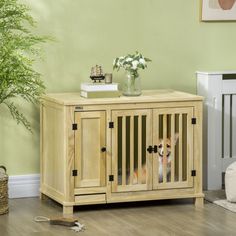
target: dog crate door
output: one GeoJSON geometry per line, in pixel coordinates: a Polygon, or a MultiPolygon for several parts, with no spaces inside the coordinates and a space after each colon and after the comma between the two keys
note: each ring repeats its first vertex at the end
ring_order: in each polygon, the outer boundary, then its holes
{"type": "Polygon", "coordinates": [[[112,186],[112,192],[138,191],[143,190],[152,190],[152,154],[146,151],[147,147],[152,144],[151,117],[151,110],[147,109],[145,110],[121,110],[113,111],[112,114],[113,127],[112,132],[112,173],[113,177],[112,186]]]}
{"type": "Polygon", "coordinates": [[[193,114],[193,108],[189,107],[190,108],[179,108],[157,109],[153,110],[153,144],[157,146],[157,153],[153,153],[153,189],[165,189],[189,187],[193,187],[193,179],[192,175],[193,165],[193,126],[192,122],[193,114]]]}
{"type": "Polygon", "coordinates": [[[88,188],[95,187],[100,187],[105,186],[105,161],[106,153],[104,148],[106,148],[105,143],[105,134],[106,130],[105,121],[105,111],[94,111],[90,112],[75,112],[75,121],[77,124],[77,129],[75,133],[75,170],[77,170],[77,175],[75,178],[75,188],[79,188],[88,187],[88,188]]]}

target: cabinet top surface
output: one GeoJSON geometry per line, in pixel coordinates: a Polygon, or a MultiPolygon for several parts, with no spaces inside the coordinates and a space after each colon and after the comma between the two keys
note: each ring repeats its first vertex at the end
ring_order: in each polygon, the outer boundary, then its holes
{"type": "Polygon", "coordinates": [[[122,96],[115,98],[82,98],[79,93],[55,93],[47,94],[42,96],[42,100],[44,100],[64,105],[87,105],[112,104],[133,103],[137,103],[160,102],[165,102],[188,101],[202,101],[203,97],[183,92],[172,90],[143,90],[141,96],[131,97],[126,96],[122,96]]]}

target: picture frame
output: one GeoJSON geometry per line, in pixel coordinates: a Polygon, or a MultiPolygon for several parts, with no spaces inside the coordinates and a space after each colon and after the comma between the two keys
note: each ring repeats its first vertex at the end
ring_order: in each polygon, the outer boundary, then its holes
{"type": "Polygon", "coordinates": [[[204,21],[235,21],[236,19],[236,0],[202,0],[202,11],[201,20],[204,21]]]}

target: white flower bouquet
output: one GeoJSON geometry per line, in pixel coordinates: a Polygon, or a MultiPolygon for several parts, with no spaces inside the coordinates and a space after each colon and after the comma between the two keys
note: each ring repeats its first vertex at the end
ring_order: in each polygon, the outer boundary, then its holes
{"type": "Polygon", "coordinates": [[[114,58],[113,66],[113,70],[115,70],[115,68],[118,72],[120,69],[120,68],[124,68],[127,72],[129,72],[132,77],[136,78],[139,76],[138,71],[139,69],[143,69],[147,68],[147,62],[150,62],[151,60],[147,58],[143,57],[143,56],[141,53],[137,52],[134,54],[129,54],[126,56],[122,56],[115,59],[114,58]]]}

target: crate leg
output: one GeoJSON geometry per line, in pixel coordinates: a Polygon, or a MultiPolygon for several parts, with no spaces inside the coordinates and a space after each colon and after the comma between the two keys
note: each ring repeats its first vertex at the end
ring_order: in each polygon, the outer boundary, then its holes
{"type": "Polygon", "coordinates": [[[69,216],[73,215],[73,206],[63,206],[63,215],[65,216],[69,216]]]}
{"type": "Polygon", "coordinates": [[[198,197],[196,198],[195,199],[195,207],[198,208],[203,208],[204,206],[204,197],[198,197]]]}
{"type": "Polygon", "coordinates": [[[47,196],[45,194],[41,193],[40,194],[39,198],[40,196],[40,200],[46,200],[47,198],[47,196]]]}

